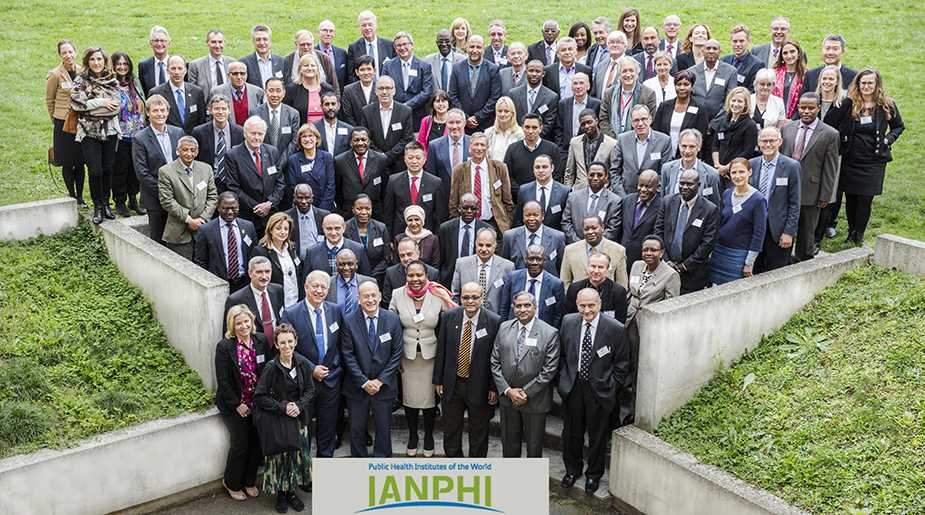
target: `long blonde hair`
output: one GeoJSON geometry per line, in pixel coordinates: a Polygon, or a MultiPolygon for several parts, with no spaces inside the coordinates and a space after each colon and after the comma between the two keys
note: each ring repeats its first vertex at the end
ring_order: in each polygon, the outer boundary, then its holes
{"type": "Polygon", "coordinates": [[[826,65],[820,72],[817,81],[816,93],[822,98],[823,95],[821,87],[821,76],[822,74],[830,71],[834,73],[836,77],[834,93],[835,97],[831,104],[837,108],[840,107],[843,99],[845,95],[845,91],[842,87],[839,67],[834,65],[826,65]]]}
{"type": "Polygon", "coordinates": [[[852,102],[852,117],[855,121],[860,119],[861,113],[864,108],[864,101],[859,88],[860,80],[867,75],[874,75],[875,79],[875,88],[873,96],[875,103],[875,107],[879,107],[883,109],[887,120],[891,120],[894,114],[895,106],[894,100],[884,92],[882,77],[876,69],[868,68],[858,73],[849,88],[847,96],[852,102]]]}
{"type": "Polygon", "coordinates": [[[462,51],[465,51],[468,41],[472,34],[471,27],[468,21],[461,17],[456,17],[451,24],[450,31],[452,46],[462,51]],[[455,35],[455,29],[459,27],[464,27],[466,30],[466,35],[461,45],[459,45],[455,35]]]}
{"type": "Polygon", "coordinates": [[[291,218],[284,212],[277,212],[270,216],[267,223],[264,234],[258,242],[269,250],[273,245],[271,231],[281,223],[288,223],[290,233],[289,237],[292,238],[292,227],[293,223],[291,218]]]}
{"type": "Polygon", "coordinates": [[[505,134],[515,132],[519,129],[521,129],[517,121],[517,113],[516,108],[511,98],[507,96],[500,97],[496,103],[495,110],[496,110],[503,105],[507,107],[511,112],[511,118],[506,127],[502,125],[497,116],[495,117],[494,132],[505,134]]]}
{"type": "Polygon", "coordinates": [[[302,68],[310,62],[308,61],[314,62],[316,67],[315,78],[317,82],[313,85],[321,87],[321,66],[314,52],[306,54],[299,57],[297,78],[294,82],[307,88],[309,85],[303,83],[302,78],[302,68]]]}

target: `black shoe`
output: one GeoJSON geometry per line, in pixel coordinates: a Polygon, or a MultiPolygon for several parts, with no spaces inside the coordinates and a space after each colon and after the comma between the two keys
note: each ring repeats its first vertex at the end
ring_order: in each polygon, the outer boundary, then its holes
{"type": "Polygon", "coordinates": [[[101,224],[104,220],[104,216],[102,208],[94,207],[92,218],[92,222],[97,225],[101,224]]]}
{"type": "Polygon", "coordinates": [[[77,203],[80,208],[88,208],[88,205],[82,197],[76,197],[76,199],[77,203]]]}
{"type": "Polygon", "coordinates": [[[844,242],[845,245],[853,244],[856,240],[855,241],[856,234],[854,230],[849,230],[846,238],[844,242]]]}
{"type": "Polygon", "coordinates": [[[586,494],[593,494],[599,489],[600,479],[587,479],[585,484],[585,488],[586,494]]]}
{"type": "Polygon", "coordinates": [[[830,239],[834,238],[837,234],[837,231],[835,227],[827,227],[825,231],[825,237],[830,239]]]}
{"type": "Polygon", "coordinates": [[[116,211],[120,216],[124,217],[128,217],[132,216],[131,213],[127,207],[123,204],[117,204],[116,207],[116,211]]]}
{"type": "Polygon", "coordinates": [[[561,486],[564,488],[571,488],[575,483],[578,478],[574,475],[570,474],[566,474],[561,481],[561,486]]]}
{"type": "Polygon", "coordinates": [[[134,195],[129,197],[128,205],[129,209],[133,210],[139,215],[145,215],[147,212],[145,208],[143,207],[136,201],[134,195]]]}
{"type": "Polygon", "coordinates": [[[293,492],[288,492],[286,498],[288,504],[294,511],[299,512],[304,510],[305,506],[304,502],[293,492]]]}
{"type": "Polygon", "coordinates": [[[304,485],[300,485],[299,488],[303,490],[304,492],[311,493],[312,491],[312,484],[311,480],[308,484],[304,485]]]}
{"type": "Polygon", "coordinates": [[[366,441],[365,443],[367,447],[373,445],[373,439],[371,435],[367,433],[366,437],[366,441]]]}
{"type": "Polygon", "coordinates": [[[116,217],[115,213],[113,212],[108,204],[107,204],[103,206],[103,214],[106,219],[114,220],[116,217]]]}
{"type": "Polygon", "coordinates": [[[856,232],[855,235],[855,244],[859,246],[863,246],[864,244],[864,232],[856,232]]]}
{"type": "Polygon", "coordinates": [[[288,508],[287,497],[285,492],[278,492],[275,506],[275,510],[279,513],[283,514],[287,512],[288,508]]]}

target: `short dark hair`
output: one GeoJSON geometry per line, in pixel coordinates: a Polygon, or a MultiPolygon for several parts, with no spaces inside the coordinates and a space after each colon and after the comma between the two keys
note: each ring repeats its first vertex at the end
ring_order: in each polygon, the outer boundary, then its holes
{"type": "Polygon", "coordinates": [[[352,139],[355,133],[360,132],[367,133],[365,134],[369,135],[369,129],[363,126],[359,125],[353,127],[350,131],[348,140],[352,141],[352,139]]]}
{"type": "Polygon", "coordinates": [[[579,112],[579,119],[584,117],[587,116],[591,116],[595,118],[597,118],[597,113],[592,109],[591,109],[586,108],[579,112]]]}
{"type": "Polygon", "coordinates": [[[278,81],[285,89],[285,84],[282,78],[276,77],[271,77],[265,81],[264,88],[265,89],[267,88],[270,82],[278,81]]]}
{"type": "Polygon", "coordinates": [[[599,161],[594,161],[588,165],[587,170],[590,171],[591,167],[597,166],[602,168],[605,172],[605,173],[609,174],[609,169],[607,165],[603,162],[599,161]]]}
{"type": "Polygon", "coordinates": [[[421,143],[416,140],[409,141],[404,147],[404,151],[406,152],[414,150],[419,150],[423,152],[427,152],[425,148],[421,143]]]}
{"type": "Polygon", "coordinates": [[[363,65],[367,65],[371,66],[375,69],[375,61],[373,57],[368,55],[362,55],[356,59],[355,64],[355,70],[363,65]]]}
{"type": "Polygon", "coordinates": [[[686,70],[681,70],[675,73],[674,78],[674,82],[676,83],[679,81],[684,80],[688,82],[693,86],[696,82],[696,76],[692,71],[685,69],[686,70]]]}
{"type": "Polygon", "coordinates": [[[532,113],[527,113],[523,118],[524,121],[528,120],[534,120],[538,121],[541,126],[543,125],[543,121],[541,116],[534,112],[530,112],[532,113]]]}
{"type": "Polygon", "coordinates": [[[643,238],[643,243],[648,240],[658,241],[661,250],[665,250],[665,244],[663,239],[659,236],[655,234],[650,234],[643,238]]]}
{"type": "Polygon", "coordinates": [[[800,96],[800,100],[804,99],[808,99],[814,101],[817,105],[821,105],[821,99],[820,95],[815,92],[810,91],[804,93],[800,96]]]}
{"type": "Polygon", "coordinates": [[[325,98],[329,97],[333,97],[338,99],[339,102],[339,95],[333,90],[323,90],[320,95],[320,100],[323,102],[325,98]]]}

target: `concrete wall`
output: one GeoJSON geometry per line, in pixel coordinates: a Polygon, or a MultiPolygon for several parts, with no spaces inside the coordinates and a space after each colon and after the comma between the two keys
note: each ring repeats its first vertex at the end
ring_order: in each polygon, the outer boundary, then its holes
{"type": "Polygon", "coordinates": [[[925,243],[889,234],[884,234],[877,237],[874,253],[874,263],[889,268],[894,268],[904,272],[919,275],[925,275],[925,243]]]}
{"type": "Polygon", "coordinates": [[[726,367],[760,342],[762,337],[781,327],[822,289],[832,284],[845,272],[867,263],[872,252],[869,248],[857,248],[844,251],[659,303],[644,308],[639,315],[640,345],[635,424],[643,429],[652,430],[665,417],[689,401],[700,387],[712,378],[719,367],[726,367]]]}
{"type": "Polygon", "coordinates": [[[60,198],[56,199],[4,206],[0,207],[0,241],[12,241],[32,238],[40,234],[51,235],[76,226],[78,221],[77,204],[74,198],[60,198]]]}
{"type": "Polygon", "coordinates": [[[756,515],[777,514],[802,515],[807,513],[762,490],[753,487],[718,469],[700,463],[691,455],[680,451],[654,436],[633,426],[625,426],[613,432],[609,488],[612,495],[619,499],[618,506],[629,508],[623,511],[644,513],[648,515],[756,515]]]}
{"type": "Polygon", "coordinates": [[[0,514],[40,514],[58,515],[107,513],[134,506],[198,486],[222,477],[228,446],[228,434],[216,411],[212,409],[204,414],[189,414],[177,418],[159,420],[93,438],[74,448],[61,451],[45,450],[0,461],[0,514]]]}
{"type": "Polygon", "coordinates": [[[182,352],[188,365],[199,374],[207,388],[215,389],[214,358],[215,345],[221,338],[221,322],[225,301],[229,294],[227,283],[170,250],[154,242],[137,231],[119,222],[110,222],[100,225],[110,257],[128,281],[137,286],[152,303],[158,320],[164,328],[170,344],[182,352]]]}

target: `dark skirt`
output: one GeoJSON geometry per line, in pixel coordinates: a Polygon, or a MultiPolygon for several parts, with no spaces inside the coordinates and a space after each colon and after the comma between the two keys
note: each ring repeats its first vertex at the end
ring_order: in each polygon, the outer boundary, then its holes
{"type": "Polygon", "coordinates": [[[83,155],[81,149],[80,144],[75,141],[75,135],[66,133],[63,130],[64,120],[60,120],[56,118],[53,121],[54,128],[53,133],[53,144],[55,155],[55,159],[60,166],[81,166],[83,163],[83,155]]]}
{"type": "Polygon", "coordinates": [[[742,271],[744,267],[748,251],[743,249],[733,249],[716,244],[712,254],[710,263],[711,279],[714,284],[718,285],[733,281],[742,277],[742,271]]]}
{"type": "Polygon", "coordinates": [[[839,181],[839,189],[845,193],[855,195],[874,196],[883,194],[883,184],[885,176],[886,163],[866,162],[854,162],[849,159],[844,159],[842,163],[839,181]]]}
{"type": "Polygon", "coordinates": [[[300,425],[299,434],[299,449],[275,455],[265,457],[265,468],[263,476],[263,490],[269,494],[280,492],[294,492],[298,486],[309,484],[311,477],[311,447],[309,430],[307,425],[300,425]]]}

